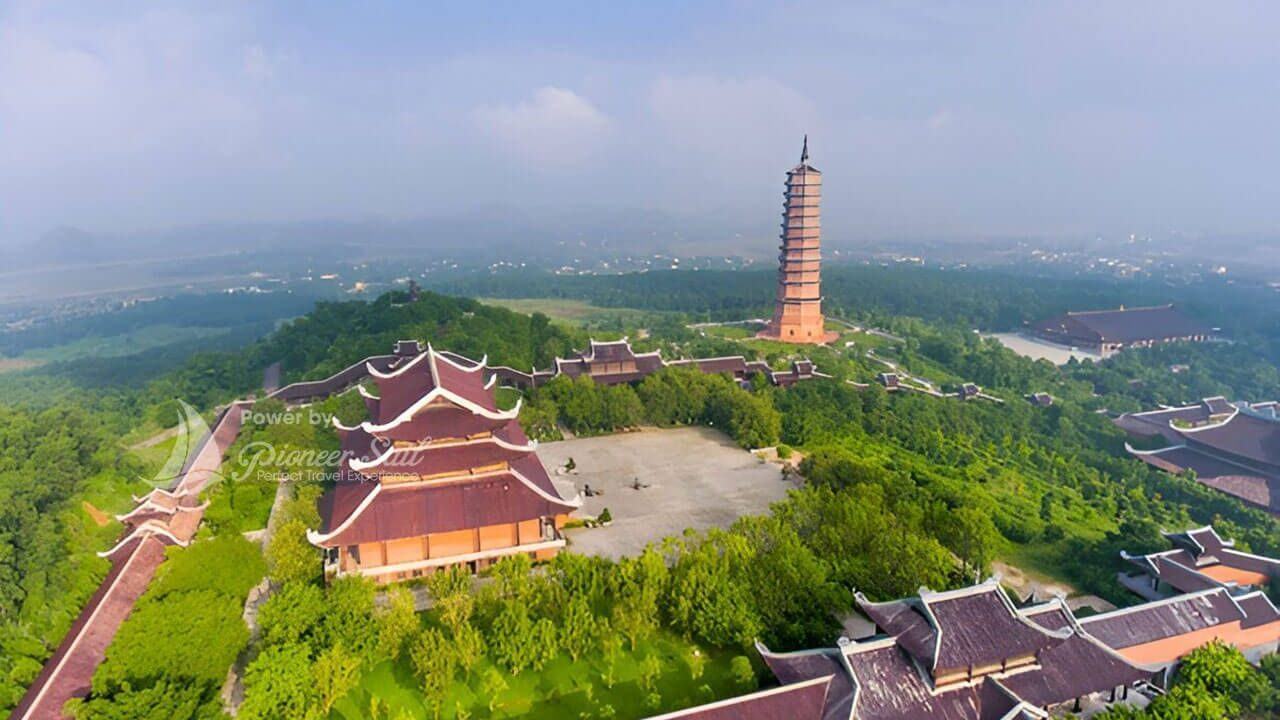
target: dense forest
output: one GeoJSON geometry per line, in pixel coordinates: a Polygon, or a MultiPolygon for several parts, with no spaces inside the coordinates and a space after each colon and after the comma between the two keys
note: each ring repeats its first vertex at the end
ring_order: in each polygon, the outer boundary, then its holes
{"type": "MultiPolygon", "coordinates": [[[[1221,278],[1182,282],[1165,278],[1127,279],[1024,271],[833,264],[823,267],[823,291],[828,313],[882,323],[893,317],[914,317],[941,325],[988,331],[1009,331],[1065,311],[1174,303],[1237,339],[1247,339],[1265,343],[1273,358],[1280,358],[1280,314],[1274,312],[1276,291],[1264,286],[1239,285],[1221,278]]],[[[587,301],[599,306],[682,312],[695,319],[718,321],[767,316],[773,302],[775,271],[658,271],[617,275],[567,275],[529,271],[503,272],[442,280],[434,287],[442,292],[469,296],[523,298],[567,298],[587,301]]]]}
{"type": "MultiPolygon", "coordinates": [[[[183,360],[180,366],[136,385],[118,380],[91,386],[65,383],[62,364],[0,376],[6,404],[0,406],[0,449],[0,648],[0,710],[13,706],[109,567],[93,553],[111,545],[121,528],[111,515],[128,509],[130,494],[146,492],[150,467],[128,446],[178,421],[178,399],[212,413],[217,405],[260,389],[265,366],[282,361],[287,379],[323,377],[368,355],[388,352],[397,338],[420,337],[463,352],[521,366],[545,363],[574,344],[569,334],[547,321],[466,300],[429,295],[416,304],[403,304],[403,295],[387,294],[373,302],[318,303],[313,312],[241,350],[197,353],[183,360]]],[[[243,510],[230,509],[232,490],[215,485],[209,526],[241,527],[244,515],[269,506],[270,491],[248,485],[238,493],[243,510]]]]}
{"type": "MultiPolygon", "coordinates": [[[[801,452],[807,485],[763,517],[744,519],[728,529],[672,539],[647,556],[614,564],[564,557],[535,579],[510,566],[482,592],[455,584],[432,589],[453,602],[417,618],[396,593],[374,609],[373,590],[355,581],[322,588],[315,551],[305,540],[319,487],[298,485],[260,567],[238,535],[264,526],[277,476],[296,476],[302,468],[278,467],[212,488],[204,536],[225,544],[223,557],[249,552],[237,571],[205,579],[204,542],[174,555],[113,646],[78,717],[195,717],[217,716],[219,685],[232,658],[244,657],[245,717],[330,713],[361,679],[389,672],[418,673],[424,698],[451,717],[476,704],[498,667],[516,675],[568,652],[620,671],[643,709],[672,708],[755,686],[749,639],[759,637],[781,650],[823,644],[855,588],[881,599],[971,582],[999,560],[1061,580],[1119,603],[1133,602],[1114,581],[1120,549],[1138,552],[1166,547],[1159,530],[1211,522],[1255,552],[1280,552],[1280,528],[1271,517],[1186,479],[1165,475],[1127,457],[1107,414],[1218,393],[1241,399],[1280,398],[1280,379],[1272,360],[1280,330],[1250,289],[1063,278],[1052,282],[983,272],[851,267],[834,270],[827,288],[834,310],[902,337],[895,343],[853,334],[849,345],[804,350],[830,378],[779,390],[758,378],[744,389],[724,378],[668,369],[632,386],[609,388],[561,379],[528,394],[522,420],[534,437],[610,432],[642,425],[706,424],[724,430],[741,445],[801,452]],[[1060,367],[1019,357],[972,329],[1004,329],[1062,308],[1172,301],[1233,332],[1231,344],[1173,346],[1060,367]],[[854,387],[883,369],[868,351],[945,387],[973,380],[1006,402],[968,402],[854,387]],[[234,611],[265,572],[282,588],[262,610],[263,638],[253,645],[234,611]],[[656,679],[674,680],[657,659],[708,656],[707,681],[664,696],[656,679]],[[157,643],[187,634],[216,637],[217,651],[198,658],[157,656],[157,643]],[[1057,403],[1042,409],[1020,399],[1036,391],[1052,392],[1057,403]],[[562,629],[581,623],[595,631],[585,640],[562,629]],[[161,617],[182,619],[161,629],[161,617]]],[[[414,304],[393,292],[372,301],[321,302],[308,314],[235,351],[198,352],[157,373],[114,375],[106,362],[61,363],[1,377],[0,558],[0,708],[14,704],[107,568],[95,555],[120,530],[109,514],[121,510],[151,468],[130,446],[174,422],[179,398],[205,411],[256,391],[268,364],[282,362],[286,381],[324,377],[405,337],[515,367],[545,367],[587,341],[582,329],[460,298],[426,293],[414,304]]],[[[669,357],[744,353],[783,366],[796,349],[686,328],[689,319],[756,314],[768,301],[768,274],[689,272],[600,277],[534,276],[509,288],[515,295],[565,297],[650,311],[616,327],[669,357]]],[[[233,455],[256,439],[296,448],[336,444],[328,429],[250,425],[233,455]]],[[[353,423],[364,410],[354,394],[328,400],[322,408],[353,423]]],[[[497,295],[498,275],[453,288],[497,295]]]]}

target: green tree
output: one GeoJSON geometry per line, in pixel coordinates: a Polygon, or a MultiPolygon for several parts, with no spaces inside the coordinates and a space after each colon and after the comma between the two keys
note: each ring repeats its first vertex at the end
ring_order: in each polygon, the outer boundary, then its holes
{"type": "Polygon", "coordinates": [[[657,681],[661,675],[663,668],[661,660],[655,654],[648,654],[641,660],[639,668],[639,674],[640,684],[647,692],[652,693],[656,691],[657,681]]]}
{"type": "Polygon", "coordinates": [[[433,599],[433,606],[444,625],[451,628],[456,628],[468,622],[474,610],[475,599],[471,591],[472,579],[469,573],[461,567],[456,566],[437,571],[427,576],[426,585],[433,599]]]}
{"type": "Polygon", "coordinates": [[[380,652],[387,657],[397,660],[401,655],[407,641],[416,635],[420,628],[413,595],[406,587],[394,586],[387,590],[386,606],[377,613],[380,652]]]}
{"type": "Polygon", "coordinates": [[[271,579],[282,584],[293,582],[314,582],[321,576],[321,561],[318,549],[307,540],[306,535],[307,527],[302,520],[294,519],[285,522],[275,531],[267,548],[267,559],[271,579]]]}
{"type": "Polygon", "coordinates": [[[565,650],[575,662],[598,645],[596,616],[587,597],[583,595],[573,595],[565,607],[560,629],[560,640],[565,650]]]}
{"type": "Polygon", "coordinates": [[[236,716],[248,720],[272,720],[283,717],[307,719],[317,717],[317,691],[311,671],[310,652],[305,645],[289,644],[265,648],[245,670],[245,697],[236,716]]]}
{"type": "Polygon", "coordinates": [[[307,583],[292,582],[286,584],[271,595],[258,611],[258,621],[262,642],[267,645],[305,642],[313,643],[314,635],[325,612],[325,600],[323,591],[317,586],[307,583]]]}
{"type": "Polygon", "coordinates": [[[410,652],[411,662],[421,686],[425,700],[437,718],[454,678],[457,665],[452,643],[440,630],[433,628],[424,628],[413,645],[410,652]]]}
{"type": "Polygon", "coordinates": [[[485,645],[482,633],[470,624],[468,623],[452,628],[452,638],[458,666],[463,673],[469,673],[484,656],[485,645]]]}
{"type": "Polygon", "coordinates": [[[730,662],[730,675],[741,690],[747,692],[754,689],[757,684],[757,677],[749,659],[745,656],[739,655],[732,658],[730,662]]]}
{"type": "Polygon", "coordinates": [[[491,629],[489,646],[494,659],[512,673],[518,675],[533,664],[539,652],[534,645],[534,623],[526,606],[518,601],[506,601],[495,619],[491,629]]]}
{"type": "Polygon", "coordinates": [[[327,649],[317,657],[312,668],[312,674],[318,695],[322,715],[328,715],[337,701],[344,697],[358,685],[362,667],[362,658],[348,652],[342,645],[338,644],[327,649]]]}

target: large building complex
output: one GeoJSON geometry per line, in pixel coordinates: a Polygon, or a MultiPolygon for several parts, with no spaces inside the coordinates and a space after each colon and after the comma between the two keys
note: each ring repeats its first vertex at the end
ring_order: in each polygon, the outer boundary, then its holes
{"type": "Polygon", "coordinates": [[[1155,467],[1176,474],[1194,472],[1197,481],[1272,513],[1280,513],[1280,419],[1277,402],[1271,401],[1251,404],[1244,402],[1231,403],[1221,397],[1213,397],[1194,404],[1123,415],[1115,421],[1126,432],[1149,443],[1153,440],[1163,441],[1165,447],[1148,451],[1127,445],[1130,454],[1155,467]]]}
{"type": "Polygon", "coordinates": [[[568,358],[556,358],[554,369],[527,373],[508,367],[494,367],[490,369],[504,383],[522,388],[535,387],[561,375],[571,378],[586,376],[601,384],[609,385],[637,382],[654,373],[668,367],[690,367],[709,374],[726,374],[741,384],[747,382],[752,375],[759,373],[773,385],[788,386],[798,381],[820,376],[809,359],[794,359],[787,370],[773,370],[766,361],[748,359],[741,355],[706,358],[683,359],[666,361],[658,350],[636,354],[627,338],[614,341],[589,340],[589,350],[573,352],[568,358]]]}
{"type": "Polygon", "coordinates": [[[354,427],[337,426],[343,447],[339,481],[321,500],[322,527],[308,534],[311,542],[325,549],[327,575],[360,574],[385,582],[417,577],[441,567],[464,566],[475,572],[510,554],[525,553],[536,559],[549,559],[566,544],[559,531],[582,500],[562,492],[550,478],[517,421],[519,403],[511,410],[499,410],[492,390],[497,377],[485,374],[485,362],[464,362],[428,347],[424,353],[399,359],[391,369],[367,368],[379,388],[376,396],[361,389],[371,420],[354,427]]]}
{"type": "Polygon", "coordinates": [[[1280,613],[1260,590],[1235,594],[1219,586],[1078,619],[1061,598],[1021,608],[1014,606],[994,578],[978,585],[940,593],[922,589],[916,597],[875,603],[858,594],[857,603],[878,629],[876,635],[860,640],[841,639],[835,647],[777,654],[760,645],[758,651],[782,687],[663,716],[688,720],[924,720],[1035,720],[1072,712],[1092,713],[1112,703],[1125,701],[1136,686],[1167,685],[1171,669],[1190,651],[1215,639],[1235,646],[1253,660],[1276,650],[1280,637],[1280,613]]]}
{"type": "Polygon", "coordinates": [[[1171,305],[1093,311],[1069,312],[1040,322],[1032,328],[1033,335],[1061,346],[1086,349],[1105,356],[1129,347],[1147,347],[1170,342],[1199,342],[1212,338],[1212,329],[1185,315],[1171,305]]]}
{"type": "Polygon", "coordinates": [[[820,207],[822,180],[821,172],[809,164],[806,136],[799,164],[787,173],[779,258],[779,268],[774,313],[768,327],[760,333],[760,337],[794,343],[825,343],[836,339],[837,333],[827,333],[823,314],[820,278],[821,254],[821,230],[820,207]]]}
{"type": "MultiPolygon", "coordinates": [[[[604,385],[636,382],[653,373],[668,367],[691,367],[708,374],[726,374],[739,383],[745,383],[757,372],[773,385],[788,386],[798,381],[827,376],[817,371],[813,362],[806,358],[792,360],[788,369],[775,370],[766,362],[739,355],[708,358],[665,360],[658,351],[636,353],[627,338],[614,341],[590,340],[587,351],[575,351],[567,358],[556,358],[553,368],[541,370],[535,368],[525,371],[507,366],[485,366],[482,371],[487,382],[496,378],[500,383],[522,389],[536,388],[561,375],[571,378],[586,376],[604,385]]],[[[368,357],[322,380],[298,382],[271,392],[267,396],[288,403],[298,403],[342,392],[368,379],[373,370],[384,371],[423,353],[421,345],[417,340],[400,340],[391,354],[368,357]]],[[[452,352],[437,352],[440,356],[459,364],[472,366],[475,362],[452,352]]]]}
{"type": "Polygon", "coordinates": [[[1280,560],[1246,552],[1236,549],[1234,541],[1223,539],[1210,525],[1201,528],[1165,535],[1175,547],[1169,550],[1137,556],[1122,553],[1123,558],[1137,567],[1136,574],[1121,575],[1121,583],[1146,599],[1160,599],[1172,595],[1221,588],[1239,597],[1267,587],[1275,579],[1280,579],[1280,560]]]}

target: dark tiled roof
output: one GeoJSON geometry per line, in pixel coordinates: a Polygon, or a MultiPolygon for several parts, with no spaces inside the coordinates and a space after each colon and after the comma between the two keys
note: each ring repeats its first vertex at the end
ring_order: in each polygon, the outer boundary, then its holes
{"type": "Polygon", "coordinates": [[[347,481],[340,481],[322,495],[317,504],[317,509],[321,518],[321,533],[329,533],[344,522],[376,487],[377,482],[367,480],[361,481],[358,475],[348,475],[347,481]]]}
{"type": "Polygon", "coordinates": [[[1276,514],[1280,514],[1280,481],[1251,475],[1223,475],[1218,477],[1197,478],[1198,482],[1235,497],[1245,502],[1276,514]]]}
{"type": "Polygon", "coordinates": [[[825,700],[825,710],[822,716],[823,720],[849,720],[853,703],[854,691],[853,681],[836,650],[817,650],[778,654],[772,653],[762,646],[757,646],[763,660],[780,682],[786,685],[807,681],[814,678],[830,677],[830,681],[825,700]]]}
{"type": "MultiPolygon", "coordinates": [[[[979,689],[974,687],[960,688],[935,694],[914,665],[910,653],[892,639],[846,645],[844,655],[856,681],[858,690],[854,710],[858,720],[914,720],[921,718],[944,720],[973,720],[984,716],[979,689]]],[[[999,717],[1015,705],[1006,698],[1000,698],[1001,715],[985,715],[999,717]]]]}
{"type": "Polygon", "coordinates": [[[429,348],[427,352],[394,369],[390,377],[374,377],[379,389],[378,395],[380,399],[378,424],[385,424],[393,420],[436,388],[442,388],[489,411],[496,411],[492,392],[485,387],[485,377],[483,372],[477,369],[464,369],[429,348]]]}
{"type": "Polygon", "coordinates": [[[1038,672],[1023,672],[1001,679],[1001,683],[1020,698],[1038,707],[1050,706],[1078,697],[1142,680],[1150,680],[1153,673],[1131,664],[1094,640],[1074,631],[1069,637],[1043,650],[1038,656],[1041,668],[1038,672]]]}
{"type": "Polygon", "coordinates": [[[1160,340],[1210,334],[1210,329],[1201,323],[1184,315],[1171,305],[1153,307],[1079,312],[1070,312],[1040,323],[1037,328],[1040,332],[1109,343],[1128,343],[1149,340],[1160,340]]]}
{"type": "Polygon", "coordinates": [[[723,701],[653,717],[647,720],[822,720],[824,707],[830,678],[818,677],[808,681],[762,691],[723,701]]]}
{"type": "Polygon", "coordinates": [[[370,461],[372,465],[365,467],[354,465],[363,475],[398,475],[407,474],[431,476],[457,472],[502,462],[510,462],[533,452],[519,427],[518,421],[513,419],[492,436],[473,440],[421,446],[411,446],[396,448],[370,461]]]}
{"type": "Polygon", "coordinates": [[[389,440],[415,442],[428,438],[436,439],[459,438],[495,431],[509,423],[508,419],[486,417],[452,405],[443,404],[423,409],[412,418],[386,430],[379,430],[378,435],[389,440]]]}
{"type": "Polygon", "coordinates": [[[1231,547],[1234,543],[1221,538],[1211,526],[1202,527],[1181,532],[1163,534],[1174,544],[1183,549],[1195,559],[1203,554],[1216,555],[1224,548],[1231,547]]]}
{"type": "Polygon", "coordinates": [[[740,356],[699,359],[691,360],[703,373],[729,373],[737,375],[747,373],[747,364],[744,357],[740,356]]]}
{"type": "Polygon", "coordinates": [[[1176,446],[1156,451],[1131,451],[1138,459],[1162,470],[1177,474],[1190,470],[1195,471],[1198,482],[1272,512],[1280,512],[1280,478],[1273,479],[1244,467],[1213,457],[1191,447],[1176,446]]]}
{"type": "Polygon", "coordinates": [[[584,359],[606,362],[616,362],[635,358],[635,354],[626,339],[618,341],[590,341],[590,350],[584,355],[584,359]]]}
{"type": "Polygon", "coordinates": [[[1229,548],[1223,548],[1218,551],[1219,561],[1224,565],[1235,568],[1270,575],[1280,574],[1280,560],[1273,558],[1247,553],[1229,548]]]}
{"type": "Polygon", "coordinates": [[[1189,594],[1084,618],[1079,621],[1082,628],[1111,648],[1121,649],[1193,632],[1226,623],[1245,619],[1243,615],[1224,589],[1217,588],[1203,592],[1189,594]]]}
{"type": "Polygon", "coordinates": [[[551,501],[536,492],[509,472],[495,475],[472,477],[457,482],[409,483],[402,485],[384,485],[370,503],[347,515],[351,522],[343,528],[341,522],[326,523],[327,527],[342,528],[335,536],[324,540],[322,544],[329,547],[392,540],[494,525],[502,525],[567,513],[574,508],[568,504],[551,501]]]}
{"type": "Polygon", "coordinates": [[[1280,613],[1262,591],[1257,591],[1237,597],[1236,601],[1246,616],[1242,626],[1246,629],[1273,622],[1280,621],[1280,613]]]}
{"type": "Polygon", "coordinates": [[[1246,411],[1239,411],[1224,422],[1216,425],[1190,429],[1179,429],[1180,433],[1189,444],[1206,446],[1222,455],[1241,458],[1273,468],[1280,469],[1280,421],[1261,417],[1246,411]]]}
{"type": "Polygon", "coordinates": [[[1033,606],[1023,608],[1019,610],[1019,614],[1035,623],[1041,627],[1052,632],[1056,632],[1069,629],[1074,625],[1072,617],[1061,602],[1056,600],[1033,606]]]}
{"type": "Polygon", "coordinates": [[[1196,592],[1222,586],[1220,583],[1196,571],[1193,564],[1186,564],[1173,557],[1157,555],[1151,558],[1156,576],[1172,587],[1184,593],[1196,592]]]}
{"type": "Polygon", "coordinates": [[[921,598],[874,604],[857,595],[860,607],[891,635],[861,642],[845,642],[835,650],[773,655],[761,649],[766,662],[784,684],[827,675],[844,666],[853,691],[853,704],[834,706],[840,674],[834,676],[825,720],[998,720],[1044,716],[1038,708],[1054,706],[1150,677],[1151,671],[1134,665],[1081,629],[1065,604],[1058,600],[1016,611],[993,581],[981,585],[943,593],[922,592],[921,598]],[[975,680],[936,687],[924,648],[936,640],[940,645],[938,658],[999,666],[1002,660],[1035,656],[1035,662],[975,680]],[[941,631],[934,635],[928,618],[932,618],[941,631]]]}
{"type": "Polygon", "coordinates": [[[933,667],[939,669],[959,668],[997,664],[1004,660],[1035,653],[1054,644],[1055,639],[1014,613],[999,587],[992,584],[977,592],[963,591],[925,595],[921,597],[934,619],[939,637],[937,655],[933,660],[933,667]]]}
{"type": "Polygon", "coordinates": [[[885,634],[897,637],[898,643],[925,665],[932,666],[936,634],[933,626],[921,611],[919,602],[912,600],[899,600],[880,603],[871,603],[860,594],[855,596],[860,608],[885,634]]]}

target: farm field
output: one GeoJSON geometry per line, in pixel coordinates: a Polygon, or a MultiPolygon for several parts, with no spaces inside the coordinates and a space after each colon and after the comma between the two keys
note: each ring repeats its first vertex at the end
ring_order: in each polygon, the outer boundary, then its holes
{"type": "Polygon", "coordinates": [[[554,320],[576,327],[596,327],[608,324],[615,324],[619,326],[652,316],[652,312],[626,308],[609,308],[597,306],[585,301],[553,298],[534,298],[514,299],[485,297],[476,299],[483,303],[505,308],[525,314],[541,313],[554,320]]]}

